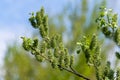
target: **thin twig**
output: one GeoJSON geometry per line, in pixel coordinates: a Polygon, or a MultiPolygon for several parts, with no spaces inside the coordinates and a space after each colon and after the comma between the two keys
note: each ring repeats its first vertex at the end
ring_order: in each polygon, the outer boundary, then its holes
{"type": "Polygon", "coordinates": [[[70,64],[70,69],[74,72],[76,72],[71,65],[70,64]]]}
{"type": "Polygon", "coordinates": [[[86,80],[90,80],[90,79],[80,74],[72,68],[72,70],[70,70],[59,65],[58,66],[67,71],[71,73],[76,75],[77,76],[82,78],[86,80]]]}

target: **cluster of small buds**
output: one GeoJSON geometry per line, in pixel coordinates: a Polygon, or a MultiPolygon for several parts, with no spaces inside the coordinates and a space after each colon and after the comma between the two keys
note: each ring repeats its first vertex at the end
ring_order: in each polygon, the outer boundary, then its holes
{"type": "Polygon", "coordinates": [[[20,37],[23,39],[23,44],[22,45],[25,50],[28,51],[32,50],[33,48],[37,48],[38,44],[38,39],[35,39],[33,40],[29,38],[24,37],[20,37]]]}
{"type": "Polygon", "coordinates": [[[86,64],[87,62],[88,66],[93,66],[95,69],[96,75],[96,79],[99,80],[105,80],[101,78],[101,72],[100,74],[101,70],[100,72],[101,62],[101,50],[99,42],[98,44],[97,36],[94,34],[93,34],[91,39],[89,41],[89,37],[85,37],[85,36],[82,38],[84,39],[79,42],[77,42],[79,49],[78,47],[77,53],[82,52],[84,53],[86,60],[86,64]]]}
{"type": "Polygon", "coordinates": [[[118,15],[115,13],[113,13],[112,9],[108,9],[108,11],[106,8],[102,7],[101,9],[100,7],[100,15],[99,16],[96,20],[97,24],[98,24],[98,28],[101,29],[102,33],[108,38],[112,39],[119,47],[120,45],[120,28],[118,26],[118,15]]]}
{"type": "Polygon", "coordinates": [[[48,16],[44,14],[44,8],[42,7],[40,11],[36,12],[36,15],[34,17],[34,13],[32,13],[30,18],[29,19],[29,20],[31,24],[34,28],[38,28],[40,32],[41,37],[44,38],[48,36],[48,16]]]}
{"type": "Polygon", "coordinates": [[[114,72],[110,67],[110,62],[108,61],[105,67],[102,75],[102,79],[104,80],[109,79],[110,80],[114,80],[114,72]]]}
{"type": "MultiPolygon", "coordinates": [[[[97,56],[95,55],[100,56],[99,54],[95,54],[96,52],[101,53],[99,52],[98,51],[98,46],[97,48],[98,45],[97,38],[95,34],[94,33],[90,41],[89,39],[88,39],[84,36],[82,41],[78,42],[77,43],[79,47],[77,51],[77,55],[78,54],[82,51],[85,55],[86,61],[88,64],[93,64],[93,59],[94,61],[93,57],[97,56]],[[94,54],[93,55],[93,53],[94,53],[94,54]]],[[[95,58],[95,60],[97,59],[99,58],[95,58]]]]}

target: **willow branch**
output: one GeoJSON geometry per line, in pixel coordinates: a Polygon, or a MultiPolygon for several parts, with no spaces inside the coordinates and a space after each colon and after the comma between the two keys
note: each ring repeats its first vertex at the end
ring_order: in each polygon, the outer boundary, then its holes
{"type": "Polygon", "coordinates": [[[67,71],[73,74],[86,80],[90,80],[90,79],[82,75],[77,72],[72,68],[72,70],[70,70],[59,65],[57,66],[61,68],[62,68],[62,69],[67,71]]]}
{"type": "MultiPolygon", "coordinates": [[[[86,80],[90,80],[90,79],[80,74],[71,67],[73,66],[70,66],[70,69],[72,70],[70,70],[66,68],[61,66],[62,65],[56,65],[59,67],[64,70],[73,74],[86,80]]],[[[49,61],[51,63],[53,62],[45,56],[41,54],[36,50],[35,49],[36,53],[38,53],[41,57],[45,58],[45,60],[49,61]]]]}

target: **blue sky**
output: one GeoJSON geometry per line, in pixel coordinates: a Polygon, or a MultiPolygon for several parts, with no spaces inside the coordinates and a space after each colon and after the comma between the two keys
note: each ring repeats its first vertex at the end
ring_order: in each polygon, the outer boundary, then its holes
{"type": "MultiPolygon", "coordinates": [[[[70,3],[74,4],[74,0],[0,0],[0,46],[1,44],[0,49],[0,65],[3,64],[3,61],[2,61],[4,57],[5,51],[8,44],[10,44],[11,41],[14,40],[20,41],[20,36],[28,36],[29,33],[31,33],[32,26],[31,28],[28,20],[30,11],[31,12],[34,12],[40,9],[41,6],[44,6],[45,8],[46,13],[49,13],[50,17],[51,15],[55,15],[61,11],[62,11],[64,5],[65,7],[65,4],[70,3]]],[[[107,0],[108,4],[108,8],[113,8],[115,12],[119,12],[120,9],[119,4],[120,6],[120,1],[118,0],[107,0]]],[[[88,5],[91,5],[97,0],[87,0],[91,3],[88,5]]],[[[79,1],[80,3],[80,0],[76,0],[79,1]]]]}

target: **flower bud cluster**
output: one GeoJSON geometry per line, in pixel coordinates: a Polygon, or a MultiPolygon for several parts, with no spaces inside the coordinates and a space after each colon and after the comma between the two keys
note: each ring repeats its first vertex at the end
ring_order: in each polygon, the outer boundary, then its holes
{"type": "Polygon", "coordinates": [[[114,72],[110,67],[110,62],[108,61],[106,65],[102,74],[102,79],[106,80],[106,79],[110,80],[114,80],[114,72]]]}
{"type": "Polygon", "coordinates": [[[44,8],[42,7],[40,11],[36,12],[36,15],[33,14],[35,13],[32,13],[30,18],[29,19],[29,20],[31,24],[34,28],[38,28],[40,32],[41,37],[46,38],[44,37],[48,36],[48,16],[44,14],[44,8]]]}
{"type": "Polygon", "coordinates": [[[106,8],[102,7],[101,9],[100,7],[100,15],[99,16],[96,20],[96,21],[98,25],[98,27],[106,37],[112,39],[119,47],[120,45],[120,28],[118,26],[118,17],[116,13],[113,13],[112,9],[108,9],[108,11],[106,8]]]}
{"type": "Polygon", "coordinates": [[[95,34],[93,34],[91,39],[88,38],[90,37],[85,37],[85,36],[82,38],[84,39],[79,42],[77,42],[79,49],[77,50],[81,50],[82,53],[84,53],[86,59],[86,63],[90,66],[93,66],[95,68],[96,76],[97,80],[103,80],[105,79],[101,79],[101,72],[100,74],[101,70],[100,72],[101,62],[101,53],[100,46],[98,42],[97,37],[95,34]]]}
{"type": "Polygon", "coordinates": [[[33,40],[29,38],[24,37],[20,37],[23,39],[23,44],[22,45],[25,50],[28,51],[32,50],[33,48],[37,48],[38,44],[38,39],[35,39],[33,40]]]}
{"type": "Polygon", "coordinates": [[[93,34],[92,38],[91,39],[90,41],[87,37],[84,36],[82,41],[81,41],[77,43],[79,47],[79,50],[78,48],[77,53],[80,53],[81,51],[85,54],[86,62],[89,64],[96,64],[94,63],[95,61],[97,65],[99,63],[100,65],[100,47],[97,46],[99,46],[97,40],[97,38],[95,34],[93,34]]]}

